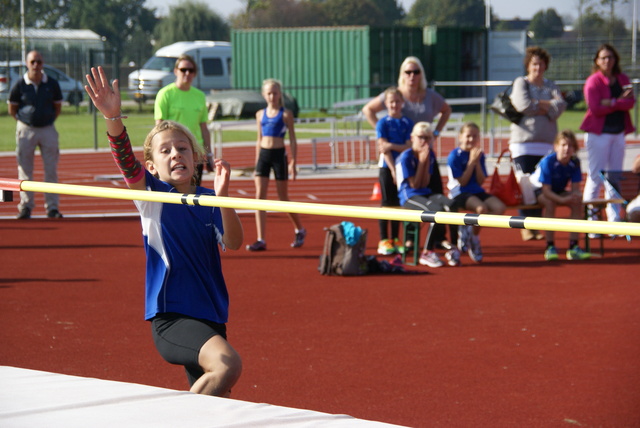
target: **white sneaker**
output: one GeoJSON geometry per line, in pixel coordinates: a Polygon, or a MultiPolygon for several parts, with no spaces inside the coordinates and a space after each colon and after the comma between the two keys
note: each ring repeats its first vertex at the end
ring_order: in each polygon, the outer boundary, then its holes
{"type": "Polygon", "coordinates": [[[420,257],[419,262],[421,265],[425,265],[434,268],[442,267],[443,263],[436,253],[432,251],[422,252],[422,254],[420,257]]]}
{"type": "Polygon", "coordinates": [[[460,253],[458,249],[454,247],[450,250],[449,250],[445,253],[445,257],[449,266],[455,267],[460,265],[460,253]]]}
{"type": "Polygon", "coordinates": [[[468,251],[469,256],[474,262],[479,263],[483,260],[483,256],[479,237],[476,235],[472,235],[469,246],[468,251]]]}
{"type": "Polygon", "coordinates": [[[473,226],[468,225],[459,226],[458,240],[457,245],[458,243],[458,248],[460,252],[467,252],[468,247],[469,245],[469,241],[471,233],[471,227],[473,226]]]}

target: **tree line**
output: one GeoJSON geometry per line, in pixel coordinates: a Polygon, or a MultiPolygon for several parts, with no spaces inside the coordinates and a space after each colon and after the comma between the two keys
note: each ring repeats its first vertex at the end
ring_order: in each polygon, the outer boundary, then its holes
{"type": "MultiPolygon", "coordinates": [[[[149,57],[156,49],[181,40],[229,40],[231,29],[363,25],[382,27],[431,25],[455,27],[485,27],[485,0],[416,0],[407,12],[396,0],[243,0],[243,9],[226,20],[200,0],[188,0],[170,8],[167,17],[157,17],[155,8],[144,7],[145,0],[25,0],[25,23],[27,27],[46,28],[89,29],[106,38],[107,48],[118,52],[122,62],[135,61],[149,57]]],[[[615,5],[629,0],[575,0],[580,14],[573,27],[584,37],[601,36],[618,37],[626,35],[624,21],[614,16],[615,5]],[[601,9],[611,13],[609,17],[601,9]]],[[[560,17],[554,9],[540,10],[532,19],[527,29],[536,39],[562,36],[566,18],[560,17]]],[[[20,28],[20,0],[0,0],[0,28],[20,28]]],[[[509,29],[510,23],[490,14],[491,24],[493,29],[509,29]]]]}

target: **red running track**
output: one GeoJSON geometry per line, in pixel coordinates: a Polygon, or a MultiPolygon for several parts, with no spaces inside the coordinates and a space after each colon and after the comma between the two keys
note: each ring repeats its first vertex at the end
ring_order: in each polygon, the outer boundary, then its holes
{"type": "MultiPolygon", "coordinates": [[[[291,200],[302,202],[312,202],[338,204],[356,204],[374,207],[380,203],[368,201],[372,191],[373,185],[377,180],[377,170],[360,170],[367,177],[358,177],[338,176],[322,170],[313,175],[302,173],[300,179],[290,184],[289,195],[291,200]],[[333,179],[326,180],[327,175],[333,179]]],[[[57,180],[61,183],[94,186],[125,188],[125,184],[109,152],[103,151],[63,152],[59,164],[57,180]]],[[[68,195],[61,195],[60,210],[65,216],[86,215],[104,216],[122,213],[137,214],[134,205],[131,201],[99,199],[68,195]]],[[[238,174],[254,162],[254,147],[241,147],[225,148],[223,155],[238,174]]],[[[230,197],[253,197],[255,189],[250,172],[240,176],[233,174],[230,189],[230,197]]],[[[17,168],[14,156],[0,156],[0,178],[17,178],[17,168]]],[[[14,193],[14,201],[0,204],[0,218],[10,218],[16,216],[19,193],[14,193]]],[[[311,145],[300,145],[300,165],[311,165],[311,145]]],[[[32,213],[36,217],[45,215],[43,194],[36,194],[36,207],[32,213]]],[[[41,158],[36,155],[34,181],[44,180],[41,158]]],[[[328,164],[330,160],[327,149],[320,153],[319,160],[320,164],[328,164]]],[[[276,198],[275,185],[271,179],[270,198],[276,198]]],[[[212,180],[212,176],[205,176],[205,180],[212,180]]],[[[141,158],[139,150],[136,154],[141,158]]]]}
{"type": "MultiPolygon", "coordinates": [[[[473,265],[465,255],[461,268],[408,268],[417,274],[404,276],[326,277],[315,271],[324,238],[322,228],[342,219],[302,215],[310,236],[302,249],[288,247],[294,233],[284,214],[269,214],[268,252],[256,254],[242,250],[223,254],[223,264],[231,296],[230,340],[243,357],[245,371],[234,391],[234,398],[333,413],[345,413],[356,417],[418,427],[537,426],[640,427],[640,294],[638,290],[640,239],[607,241],[605,257],[585,262],[542,262],[543,243],[520,241],[518,231],[486,228],[482,234],[486,262],[473,265]]],[[[67,219],[0,220],[0,312],[5,327],[0,332],[0,364],[180,389],[187,388],[182,369],[163,362],[153,347],[148,325],[143,319],[144,250],[137,217],[86,219],[71,213],[133,210],[132,202],[64,199],[61,208],[67,219]]],[[[302,200],[311,193],[322,202],[368,205],[373,178],[311,179],[292,183],[292,200],[302,200]]],[[[95,174],[118,174],[106,152],[97,159],[65,154],[61,163],[61,181],[95,185],[95,174]]],[[[355,221],[370,230],[368,253],[375,254],[377,227],[375,220],[355,221]]],[[[256,237],[252,214],[242,214],[247,244],[256,237]]],[[[251,180],[234,179],[234,191],[253,192],[251,180]]],[[[15,213],[15,203],[0,205],[11,218],[15,213]]],[[[567,235],[558,233],[558,247],[565,249],[567,235]]],[[[2,175],[8,166],[1,158],[2,175]]]]}

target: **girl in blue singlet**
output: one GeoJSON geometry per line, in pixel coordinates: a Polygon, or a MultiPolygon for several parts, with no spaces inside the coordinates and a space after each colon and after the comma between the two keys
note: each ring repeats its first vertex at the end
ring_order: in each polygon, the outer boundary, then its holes
{"type": "MultiPolygon", "coordinates": [[[[135,201],[141,217],[144,246],[147,258],[145,288],[145,319],[150,321],[155,345],[160,354],[167,362],[184,366],[191,387],[190,392],[219,396],[229,396],[242,371],[242,362],[239,355],[226,339],[226,324],[228,320],[229,296],[221,265],[220,251],[226,248],[240,249],[243,238],[242,223],[233,208],[214,208],[201,205],[179,205],[159,202],[135,201]]],[[[91,69],[85,88],[94,105],[104,117],[109,141],[114,159],[128,187],[135,190],[198,195],[229,196],[231,166],[222,159],[213,159],[215,178],[211,189],[195,185],[196,166],[204,158],[195,137],[185,126],[173,121],[164,121],[155,126],[147,136],[144,143],[144,164],[136,158],[123,122],[118,80],[111,85],[102,67],[91,69]]]]}
{"type": "MultiPolygon", "coordinates": [[[[257,135],[255,176],[256,194],[256,199],[266,199],[270,172],[273,168],[276,184],[279,200],[288,201],[288,180],[289,174],[295,181],[297,173],[296,166],[297,145],[294,127],[294,120],[293,113],[284,107],[281,83],[274,79],[266,79],[262,85],[262,94],[267,103],[267,107],[257,112],[256,117],[258,131],[257,135]],[[291,159],[288,163],[284,139],[287,131],[289,132],[289,142],[291,159]]],[[[266,251],[266,211],[256,211],[257,241],[245,248],[250,251],[266,251]]],[[[302,226],[298,213],[287,213],[295,228],[295,235],[291,247],[302,247],[307,232],[302,226]]]]}

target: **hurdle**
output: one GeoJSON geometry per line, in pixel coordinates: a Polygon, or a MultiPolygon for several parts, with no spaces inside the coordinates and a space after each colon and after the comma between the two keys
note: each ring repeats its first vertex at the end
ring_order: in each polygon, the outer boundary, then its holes
{"type": "Polygon", "coordinates": [[[587,233],[640,236],[640,223],[592,221],[583,220],[480,214],[408,210],[395,208],[353,206],[287,201],[281,201],[189,194],[184,194],[113,188],[42,182],[0,178],[0,188],[3,192],[3,200],[9,200],[8,192],[21,191],[62,194],[78,196],[178,204],[252,210],[367,219],[377,219],[442,224],[467,225],[500,228],[527,229],[547,231],[587,233]]]}

